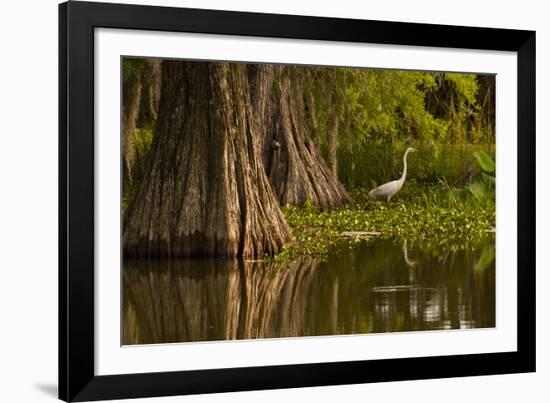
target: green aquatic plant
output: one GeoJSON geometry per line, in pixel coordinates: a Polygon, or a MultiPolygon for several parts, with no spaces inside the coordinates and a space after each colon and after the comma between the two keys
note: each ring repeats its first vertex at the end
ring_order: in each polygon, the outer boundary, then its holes
{"type": "Polygon", "coordinates": [[[384,238],[400,238],[426,240],[451,250],[466,249],[474,243],[494,237],[493,229],[496,221],[494,204],[486,203],[452,202],[449,198],[449,192],[443,185],[426,187],[410,186],[410,190],[405,190],[397,201],[390,203],[369,201],[366,197],[366,191],[362,189],[352,191],[355,203],[351,205],[323,210],[312,207],[301,208],[287,205],[283,209],[285,217],[293,232],[295,240],[286,246],[276,259],[291,260],[299,256],[308,255],[324,259],[333,247],[342,243],[354,244],[357,240],[377,236],[384,238]],[[344,236],[343,233],[351,233],[353,236],[344,236]]]}
{"type": "Polygon", "coordinates": [[[496,168],[494,161],[490,156],[481,150],[477,150],[472,154],[478,163],[482,171],[467,187],[467,189],[474,198],[481,201],[488,199],[494,201],[495,197],[495,177],[493,174],[496,168]]]}
{"type": "Polygon", "coordinates": [[[492,264],[495,259],[495,249],[494,245],[487,245],[482,251],[480,256],[474,266],[475,271],[482,271],[486,269],[492,264]]]}
{"type": "Polygon", "coordinates": [[[492,158],[486,153],[482,150],[476,150],[472,154],[477,161],[479,165],[483,170],[487,172],[492,173],[494,172],[496,167],[494,162],[492,158]]]}

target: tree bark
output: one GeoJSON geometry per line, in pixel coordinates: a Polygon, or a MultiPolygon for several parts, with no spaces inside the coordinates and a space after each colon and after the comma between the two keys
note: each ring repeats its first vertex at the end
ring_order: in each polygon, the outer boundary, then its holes
{"type": "Polygon", "coordinates": [[[338,143],[339,123],[340,117],[338,113],[333,113],[333,121],[330,127],[328,135],[328,156],[330,169],[334,177],[337,177],[338,162],[337,157],[338,147],[338,143]]]}
{"type": "Polygon", "coordinates": [[[328,167],[310,136],[305,120],[304,91],[301,85],[305,68],[268,65],[260,67],[265,71],[255,76],[260,83],[253,86],[254,91],[260,91],[262,95],[254,94],[252,98],[260,111],[259,115],[265,129],[263,136],[264,161],[270,182],[281,204],[289,204],[302,206],[308,203],[314,206],[324,207],[345,204],[351,200],[343,186],[328,167]],[[267,90],[271,93],[270,97],[263,96],[267,90]],[[273,77],[270,82],[269,77],[273,77]]]}
{"type": "Polygon", "coordinates": [[[132,181],[132,169],[135,158],[134,137],[134,133],[138,116],[141,99],[142,86],[140,76],[136,75],[123,85],[123,131],[122,138],[123,160],[123,169],[124,177],[132,181]]]}
{"type": "Polygon", "coordinates": [[[148,168],[137,194],[128,209],[124,225],[123,243],[125,256],[171,257],[190,256],[258,257],[275,253],[290,239],[291,235],[267,178],[261,156],[257,122],[252,111],[246,67],[238,64],[162,61],[162,98],[148,168]]]}
{"type": "Polygon", "coordinates": [[[247,64],[247,73],[249,78],[250,88],[250,96],[259,135],[259,143],[262,154],[262,159],[266,167],[269,161],[270,151],[273,144],[271,138],[273,130],[272,128],[275,124],[276,104],[273,92],[273,88],[276,76],[276,66],[269,64],[247,64]]]}
{"type": "Polygon", "coordinates": [[[347,81],[345,71],[343,74],[343,85],[335,85],[338,81],[338,72],[331,68],[328,75],[329,83],[331,87],[332,93],[330,98],[331,106],[329,107],[330,113],[329,117],[330,121],[327,139],[328,153],[328,163],[331,171],[334,177],[338,177],[338,151],[340,140],[340,133],[342,130],[344,125],[340,125],[341,122],[349,121],[349,119],[344,119],[346,108],[346,98],[345,93],[347,86],[347,81]]]}
{"type": "Polygon", "coordinates": [[[150,107],[153,112],[155,116],[158,116],[160,103],[161,83],[161,63],[162,63],[160,59],[152,59],[148,62],[150,63],[151,75],[150,85],[149,89],[150,93],[150,100],[151,104],[150,107]]]}

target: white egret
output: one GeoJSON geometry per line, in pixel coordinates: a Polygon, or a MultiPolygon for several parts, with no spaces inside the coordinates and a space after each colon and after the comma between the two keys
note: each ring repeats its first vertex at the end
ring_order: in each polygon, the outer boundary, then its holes
{"type": "Polygon", "coordinates": [[[368,195],[373,198],[384,199],[384,197],[388,203],[392,196],[399,192],[403,185],[405,181],[407,173],[407,157],[410,152],[414,152],[418,151],[410,146],[405,152],[403,159],[403,170],[401,178],[384,184],[370,191],[368,195]]]}

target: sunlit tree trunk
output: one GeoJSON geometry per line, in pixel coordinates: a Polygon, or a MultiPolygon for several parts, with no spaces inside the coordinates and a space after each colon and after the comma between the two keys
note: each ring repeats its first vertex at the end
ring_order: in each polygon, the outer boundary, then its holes
{"type": "Polygon", "coordinates": [[[345,204],[351,200],[343,186],[324,161],[317,147],[312,140],[305,121],[304,92],[301,82],[303,72],[294,67],[272,65],[258,67],[262,71],[253,77],[262,83],[253,86],[252,100],[256,100],[255,104],[264,127],[264,160],[270,182],[281,204],[303,205],[307,202],[312,205],[322,207],[345,204]],[[259,90],[261,96],[253,92],[259,90]],[[271,96],[267,98],[269,92],[271,96]]]}
{"type": "Polygon", "coordinates": [[[246,66],[237,64],[162,61],[162,98],[148,167],[138,191],[125,216],[123,243],[125,256],[160,256],[165,257],[194,256],[259,257],[277,252],[292,237],[268,180],[260,152],[261,138],[251,104],[246,66]]]}
{"type": "Polygon", "coordinates": [[[162,63],[160,59],[150,59],[151,77],[149,90],[150,92],[150,109],[154,112],[155,116],[158,116],[159,108],[160,104],[161,86],[161,63],[162,63]]]}
{"type": "Polygon", "coordinates": [[[328,135],[328,147],[329,165],[333,176],[337,178],[338,164],[337,156],[338,148],[338,140],[339,123],[340,117],[338,113],[333,115],[333,121],[330,127],[328,135]]]}

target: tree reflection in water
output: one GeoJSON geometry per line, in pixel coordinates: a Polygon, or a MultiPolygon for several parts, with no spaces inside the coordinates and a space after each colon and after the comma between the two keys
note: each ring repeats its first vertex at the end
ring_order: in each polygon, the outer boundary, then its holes
{"type": "Polygon", "coordinates": [[[207,259],[129,260],[124,262],[123,281],[123,344],[139,344],[306,336],[481,327],[495,327],[495,271],[493,243],[471,250],[455,252],[435,250],[428,245],[413,245],[396,241],[375,240],[336,249],[325,262],[320,263],[311,258],[303,258],[286,265],[276,265],[271,262],[248,262],[240,260],[207,259]]]}

